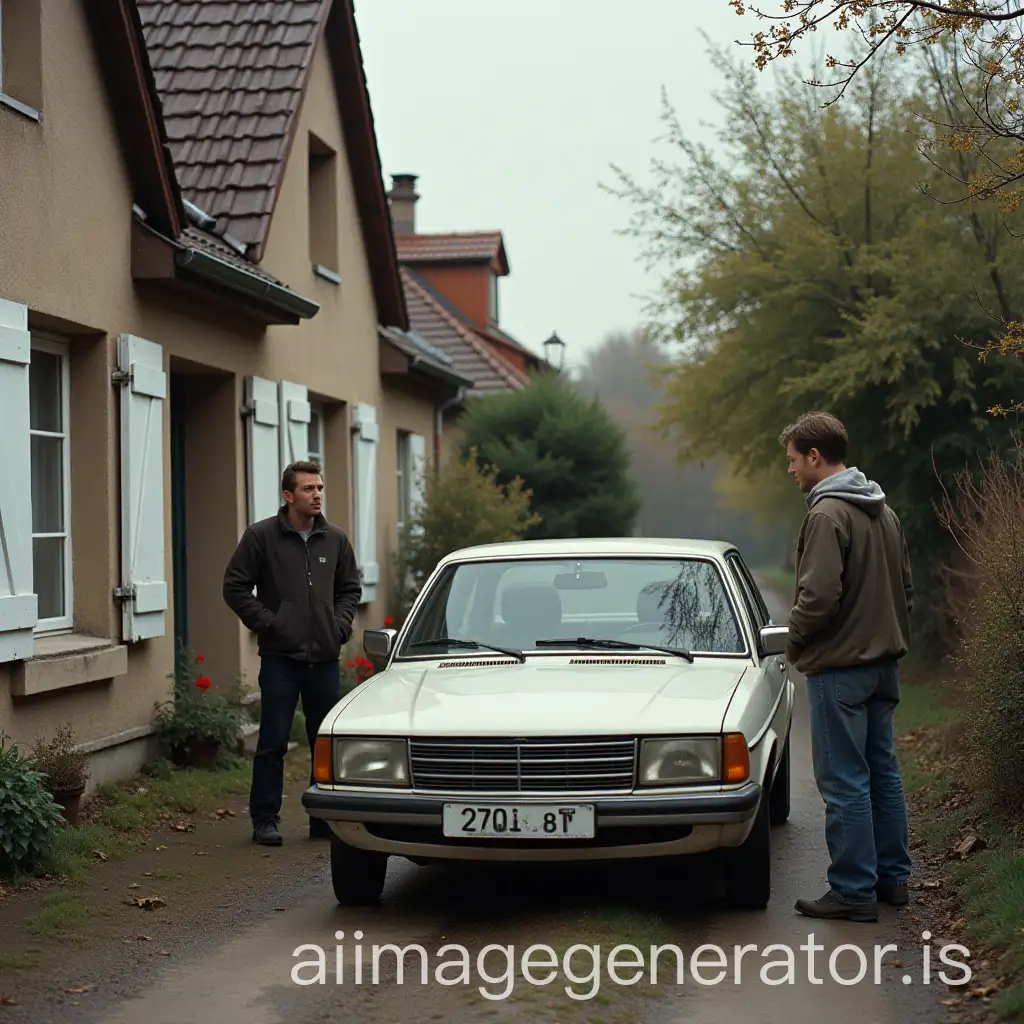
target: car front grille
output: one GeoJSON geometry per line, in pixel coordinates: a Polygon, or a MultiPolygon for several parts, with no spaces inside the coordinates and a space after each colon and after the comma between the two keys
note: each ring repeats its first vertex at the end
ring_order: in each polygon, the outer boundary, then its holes
{"type": "Polygon", "coordinates": [[[419,740],[410,742],[412,787],[422,791],[540,793],[547,792],[630,791],[634,785],[636,765],[636,742],[622,738],[577,740],[545,739],[532,740],[419,740]]]}

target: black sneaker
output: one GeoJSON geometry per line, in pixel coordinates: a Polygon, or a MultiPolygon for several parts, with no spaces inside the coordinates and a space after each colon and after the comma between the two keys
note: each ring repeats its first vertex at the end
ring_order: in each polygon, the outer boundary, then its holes
{"type": "Polygon", "coordinates": [[[253,826],[253,841],[261,845],[276,846],[280,846],[283,842],[283,838],[272,820],[267,822],[256,822],[253,826]]]}
{"type": "Polygon", "coordinates": [[[877,895],[880,900],[890,905],[897,906],[901,906],[906,905],[909,901],[909,893],[907,883],[897,884],[883,884],[877,886],[877,895]]]}
{"type": "Polygon", "coordinates": [[[806,916],[824,919],[844,919],[861,922],[872,922],[878,919],[877,902],[855,904],[847,903],[836,899],[830,891],[817,900],[798,899],[795,905],[796,910],[806,916]]]}
{"type": "Polygon", "coordinates": [[[316,818],[310,818],[309,829],[309,836],[310,840],[330,839],[333,833],[325,820],[316,818]]]}

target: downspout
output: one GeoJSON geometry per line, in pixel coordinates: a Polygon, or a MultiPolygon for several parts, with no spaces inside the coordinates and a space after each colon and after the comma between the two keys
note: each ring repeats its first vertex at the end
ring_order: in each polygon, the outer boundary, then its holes
{"type": "Polygon", "coordinates": [[[466,396],[467,390],[466,386],[460,386],[455,396],[436,408],[434,447],[434,458],[435,474],[439,470],[441,462],[441,439],[443,431],[443,422],[444,414],[450,409],[462,403],[466,396]]]}

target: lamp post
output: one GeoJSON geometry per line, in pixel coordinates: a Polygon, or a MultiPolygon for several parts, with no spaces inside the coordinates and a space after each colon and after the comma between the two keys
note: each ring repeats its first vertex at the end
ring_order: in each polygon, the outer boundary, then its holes
{"type": "Polygon", "coordinates": [[[543,343],[546,363],[558,372],[561,372],[564,364],[565,354],[565,343],[558,337],[557,333],[553,332],[550,338],[543,343]]]}

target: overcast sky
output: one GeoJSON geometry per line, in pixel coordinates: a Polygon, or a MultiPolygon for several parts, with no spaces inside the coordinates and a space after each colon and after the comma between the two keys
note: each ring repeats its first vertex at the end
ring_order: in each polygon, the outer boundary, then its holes
{"type": "MultiPolygon", "coordinates": [[[[630,205],[599,190],[599,182],[613,184],[612,162],[644,176],[659,132],[660,94],[664,86],[688,128],[700,133],[699,122],[719,120],[712,94],[717,85],[699,29],[722,46],[749,37],[755,18],[737,16],[724,0],[432,0],[357,0],[356,10],[386,185],[394,172],[419,174],[418,231],[501,229],[504,235],[512,274],[501,282],[501,325],[540,355],[543,340],[557,329],[572,364],[613,329],[630,329],[642,321],[642,295],[656,283],[644,275],[635,241],[615,233],[629,222],[630,205]]],[[[737,54],[752,60],[752,50],[736,47],[737,54]]]]}

